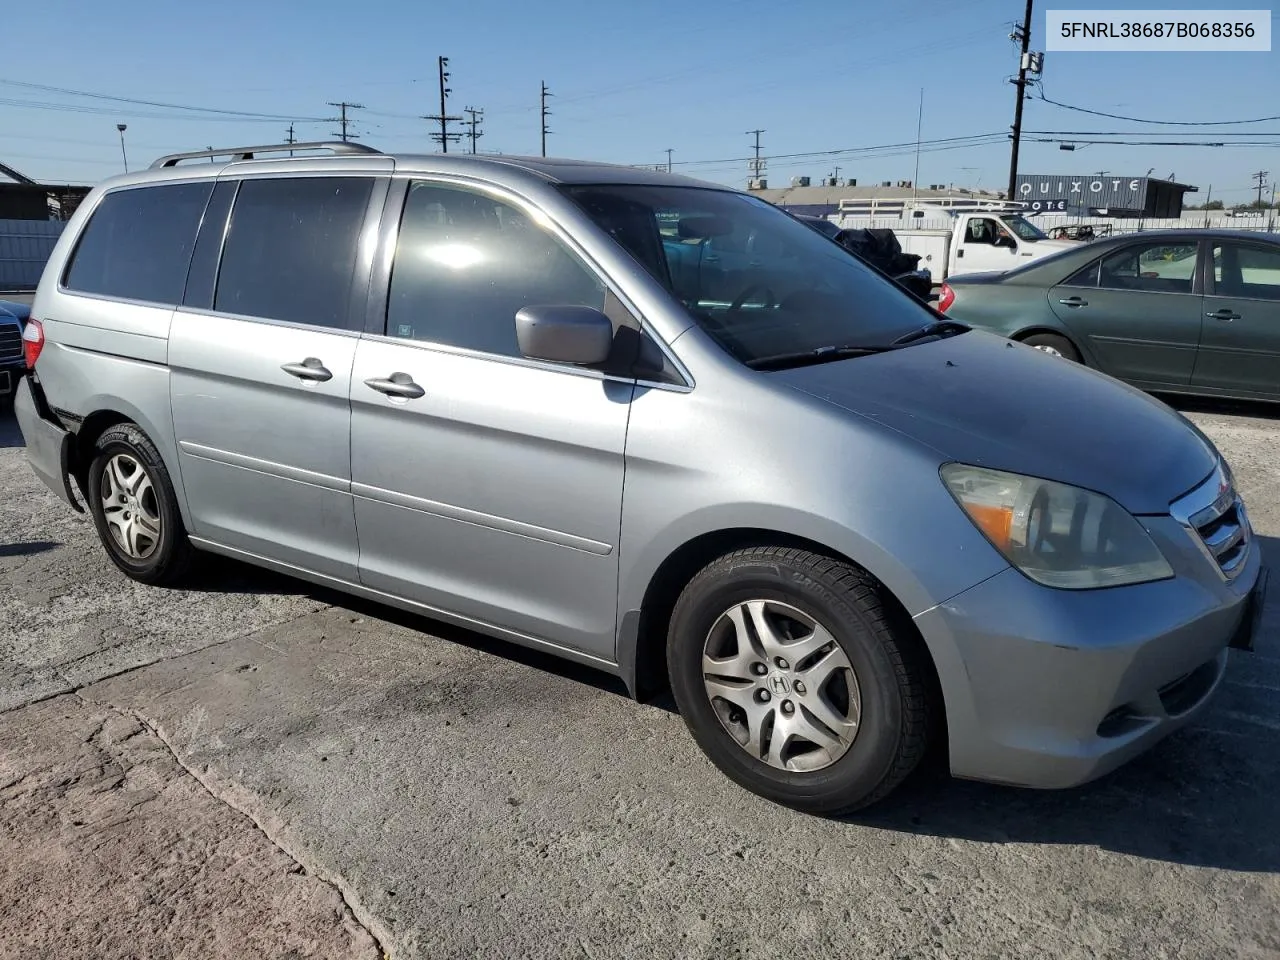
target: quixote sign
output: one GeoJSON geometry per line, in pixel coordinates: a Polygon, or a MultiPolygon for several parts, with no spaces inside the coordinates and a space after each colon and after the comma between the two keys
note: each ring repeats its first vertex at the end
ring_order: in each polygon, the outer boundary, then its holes
{"type": "Polygon", "coordinates": [[[1145,206],[1148,184],[1147,179],[1106,176],[1075,176],[1026,175],[1018,177],[1017,199],[1029,204],[1033,210],[1064,210],[1069,208],[1086,207],[1141,209],[1145,206]]]}

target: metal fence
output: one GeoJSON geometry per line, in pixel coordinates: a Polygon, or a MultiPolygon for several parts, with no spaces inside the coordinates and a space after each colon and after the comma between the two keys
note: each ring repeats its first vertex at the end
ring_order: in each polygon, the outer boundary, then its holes
{"type": "Polygon", "coordinates": [[[66,223],[59,221],[19,220],[0,219],[0,291],[33,291],[39,283],[41,274],[66,223]]]}
{"type": "MultiPolygon", "coordinates": [[[[1202,214],[1173,219],[1147,218],[1131,219],[1058,215],[1037,215],[1026,218],[1046,234],[1057,227],[1085,225],[1108,228],[1112,234],[1126,234],[1163,229],[1212,228],[1258,232],[1280,232],[1280,215],[1273,213],[1265,217],[1235,218],[1207,217],[1202,214]]],[[[896,231],[915,230],[931,230],[951,232],[955,221],[949,216],[920,219],[888,218],[847,218],[840,222],[842,226],[852,228],[892,229],[896,231]]]]}

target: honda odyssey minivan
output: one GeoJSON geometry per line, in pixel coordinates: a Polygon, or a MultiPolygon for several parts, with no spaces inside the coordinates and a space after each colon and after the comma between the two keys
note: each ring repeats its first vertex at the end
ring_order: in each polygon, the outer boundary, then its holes
{"type": "Polygon", "coordinates": [[[1077,785],[1118,766],[1198,714],[1221,682],[1230,646],[1250,648],[1265,579],[1245,508],[1219,451],[1177,412],[1114,379],[944,318],[807,226],[756,197],[722,186],[634,168],[543,158],[390,155],[339,142],[176,154],[97,186],[68,224],[43,275],[24,336],[28,366],[15,403],[32,468],[71,509],[89,513],[108,556],[125,575],[147,584],[178,584],[199,552],[217,553],[531,646],[619,675],[638,699],[668,686],[694,739],[725,775],[771,800],[823,815],[853,810],[888,795],[934,746],[956,776],[1041,788],[1077,785]]]}

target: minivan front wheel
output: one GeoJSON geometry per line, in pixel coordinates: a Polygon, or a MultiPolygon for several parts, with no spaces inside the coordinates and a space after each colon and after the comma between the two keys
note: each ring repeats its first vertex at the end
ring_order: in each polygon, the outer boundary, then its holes
{"type": "Polygon", "coordinates": [[[113,563],[131,578],[147,584],[173,584],[182,578],[189,568],[193,550],[186,536],[170,477],[157,449],[143,431],[133,424],[125,423],[107,429],[96,441],[88,473],[87,498],[99,537],[113,563]]]}
{"type": "Polygon", "coordinates": [[[915,768],[925,753],[929,727],[929,697],[916,646],[895,627],[879,586],[868,574],[846,563],[803,550],[777,547],[757,547],[732,552],[707,566],[684,589],[672,614],[667,647],[668,668],[676,703],[695,740],[716,766],[745,788],[781,804],[824,816],[848,813],[884,798],[915,768]]]}

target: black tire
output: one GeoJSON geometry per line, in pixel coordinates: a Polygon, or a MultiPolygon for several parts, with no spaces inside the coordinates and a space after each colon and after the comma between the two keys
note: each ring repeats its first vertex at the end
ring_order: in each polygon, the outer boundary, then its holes
{"type": "Polygon", "coordinates": [[[918,638],[905,635],[910,626],[897,623],[878,583],[865,572],[846,563],[799,549],[762,546],[735,551],[711,563],[693,578],[677,600],[668,632],[667,663],[672,691],[681,714],[696,742],[720,770],[745,788],[775,802],[813,814],[836,817],[870,805],[892,792],[918,765],[927,752],[933,707],[918,638]],[[821,769],[799,772],[772,765],[753,755],[729,733],[704,685],[703,651],[714,625],[733,606],[754,599],[783,603],[803,613],[829,632],[851,664],[861,696],[861,720],[844,754],[821,769]]]}
{"type": "Polygon", "coordinates": [[[1070,340],[1061,335],[1049,333],[1036,333],[1022,339],[1021,342],[1032,347],[1054,351],[1063,358],[1076,363],[1082,363],[1082,358],[1078,350],[1070,340]]]}
{"type": "Polygon", "coordinates": [[[109,428],[97,438],[87,477],[86,500],[100,538],[108,555],[118,568],[132,579],[151,585],[174,585],[180,582],[190,570],[194,553],[183,524],[171,478],[156,447],[143,431],[134,424],[124,423],[109,428]],[[112,461],[119,455],[129,458],[143,470],[150,481],[150,495],[144,494],[140,501],[147,514],[159,518],[159,536],[142,541],[149,545],[144,556],[134,557],[118,542],[108,523],[104,501],[104,474],[112,461]]]}

